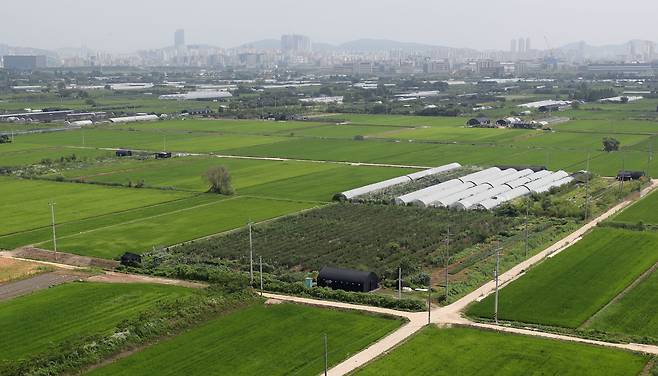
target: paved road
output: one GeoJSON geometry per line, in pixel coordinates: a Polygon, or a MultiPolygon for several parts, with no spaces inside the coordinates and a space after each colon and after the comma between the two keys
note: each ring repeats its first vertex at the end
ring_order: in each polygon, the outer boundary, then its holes
{"type": "Polygon", "coordinates": [[[70,274],[59,272],[43,273],[27,279],[0,285],[0,301],[10,299],[18,296],[25,295],[38,290],[44,289],[81,278],[81,275],[70,274]]]}

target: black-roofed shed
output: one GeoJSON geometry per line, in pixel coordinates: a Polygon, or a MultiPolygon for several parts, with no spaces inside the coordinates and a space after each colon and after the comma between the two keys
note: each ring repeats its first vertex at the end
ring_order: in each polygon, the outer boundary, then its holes
{"type": "Polygon", "coordinates": [[[347,291],[368,292],[376,289],[379,287],[378,278],[376,274],[372,272],[361,271],[331,267],[323,267],[320,271],[317,280],[318,286],[325,287],[329,287],[333,289],[339,289],[347,291]]]}

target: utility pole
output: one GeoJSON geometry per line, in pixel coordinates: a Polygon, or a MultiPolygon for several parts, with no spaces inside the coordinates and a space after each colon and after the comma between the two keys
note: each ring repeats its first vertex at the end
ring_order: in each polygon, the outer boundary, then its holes
{"type": "MultiPolygon", "coordinates": [[[[646,175],[648,179],[651,179],[650,170],[650,166],[652,159],[652,142],[650,142],[649,145],[648,157],[647,164],[646,175]]],[[[12,142],[13,140],[13,132],[12,134],[12,142]]]]}
{"type": "Polygon", "coordinates": [[[450,235],[450,230],[448,226],[446,240],[445,261],[444,259],[445,265],[445,300],[446,304],[447,304],[449,293],[449,261],[450,255],[449,257],[450,235]]]}
{"type": "Polygon", "coordinates": [[[429,275],[428,294],[428,303],[427,301],[428,309],[428,326],[431,322],[431,292],[432,286],[431,271],[429,275]]]}
{"type": "Polygon", "coordinates": [[[324,337],[324,352],[325,368],[324,375],[327,376],[328,374],[328,346],[327,335],[325,332],[324,337]]]}
{"type": "Polygon", "coordinates": [[[252,228],[252,223],[250,220],[248,224],[249,232],[249,237],[250,257],[250,285],[253,286],[254,279],[253,262],[253,249],[252,228]]]}
{"type": "Polygon", "coordinates": [[[625,172],[625,161],[623,157],[622,158],[622,173],[620,177],[620,195],[624,194],[623,193],[623,189],[625,172]]]}
{"type": "Polygon", "coordinates": [[[259,267],[260,275],[260,295],[263,296],[263,269],[262,260],[262,256],[259,256],[259,260],[260,268],[259,267]]]}
{"type": "Polygon", "coordinates": [[[494,319],[496,324],[498,324],[498,314],[499,292],[499,268],[500,252],[500,248],[496,248],[496,259],[495,280],[495,296],[494,319]]]}
{"type": "Polygon", "coordinates": [[[590,176],[589,178],[590,172],[589,173],[590,167],[590,154],[588,153],[586,169],[586,197],[585,216],[585,220],[589,220],[589,199],[590,201],[589,192],[589,184],[590,176]]]}
{"type": "Polygon", "coordinates": [[[54,253],[55,261],[57,261],[57,249],[56,232],[55,211],[55,202],[51,201],[49,205],[51,209],[52,232],[53,239],[54,253]]]}
{"type": "Polygon", "coordinates": [[[398,274],[398,299],[401,299],[402,284],[401,273],[401,267],[399,267],[398,274]]]}
{"type": "Polygon", "coordinates": [[[529,196],[526,200],[526,205],[525,226],[525,243],[524,248],[525,246],[525,259],[529,258],[528,257],[529,246],[528,239],[528,227],[529,213],[530,199],[529,196]]]}

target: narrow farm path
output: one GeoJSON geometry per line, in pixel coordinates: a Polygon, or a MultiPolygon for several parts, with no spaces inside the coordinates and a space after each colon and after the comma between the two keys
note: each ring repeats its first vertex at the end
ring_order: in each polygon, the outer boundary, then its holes
{"type": "Polygon", "coordinates": [[[200,289],[207,287],[207,284],[196,282],[166,278],[122,273],[108,271],[102,274],[91,276],[85,280],[93,282],[118,283],[145,283],[178,286],[200,289]]]}

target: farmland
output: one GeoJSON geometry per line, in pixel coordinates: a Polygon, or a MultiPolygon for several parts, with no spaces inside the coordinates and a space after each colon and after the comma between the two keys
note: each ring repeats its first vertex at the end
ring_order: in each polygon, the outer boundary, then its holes
{"type": "MultiPolygon", "coordinates": [[[[544,262],[539,266],[530,270],[521,278],[500,291],[500,300],[499,317],[504,320],[573,328],[577,328],[614,298],[643,273],[658,262],[658,253],[654,247],[658,239],[658,234],[650,233],[638,233],[629,230],[607,229],[597,229],[580,241],[556,256],[544,262]]],[[[474,316],[491,318],[493,314],[493,295],[471,307],[468,313],[474,316]]]]}
{"type": "MultiPolygon", "coordinates": [[[[552,132],[529,130],[464,128],[464,119],[446,118],[426,118],[347,115],[356,121],[347,125],[312,122],[281,122],[218,120],[177,120],[133,125],[107,126],[49,134],[40,134],[17,136],[15,145],[30,145],[51,151],[48,157],[54,159],[73,148],[128,148],[153,151],[165,149],[176,152],[213,153],[246,156],[271,157],[360,162],[370,162],[425,165],[436,165],[456,160],[471,164],[489,165],[493,163],[512,164],[521,158],[531,164],[545,164],[554,169],[566,169],[571,171],[584,168],[588,153],[594,159],[605,158],[605,163],[592,163],[594,171],[606,175],[613,175],[625,159],[627,166],[639,169],[646,167],[646,144],[655,131],[652,123],[645,121],[613,122],[591,125],[596,120],[580,120],[561,124],[552,132]],[[601,139],[613,135],[621,141],[622,151],[615,153],[602,153],[601,139]],[[616,132],[618,126],[627,127],[628,132],[616,132]],[[353,140],[356,135],[367,137],[365,141],[353,140]]],[[[39,162],[34,153],[11,154],[10,166],[24,161],[39,162]]],[[[94,153],[88,149],[79,149],[78,153],[94,153]]]]}
{"type": "Polygon", "coordinates": [[[5,235],[20,231],[24,231],[46,226],[51,223],[49,202],[54,201],[57,206],[57,220],[62,223],[74,221],[96,216],[172,201],[186,197],[187,194],[175,192],[143,190],[129,190],[118,188],[32,180],[22,180],[0,177],[0,194],[3,198],[2,211],[9,214],[3,216],[0,220],[1,235],[5,235]]]}
{"type": "Polygon", "coordinates": [[[636,204],[626,209],[618,215],[614,217],[614,221],[630,223],[644,222],[645,223],[658,225],[658,193],[654,192],[646,197],[636,204]]]}
{"type": "Polygon", "coordinates": [[[27,261],[8,259],[0,258],[0,284],[25,278],[54,269],[54,268],[36,263],[34,263],[27,261]]]}
{"type": "Polygon", "coordinates": [[[86,283],[70,283],[0,303],[0,328],[3,334],[3,340],[0,344],[0,360],[5,361],[26,358],[69,340],[82,336],[104,333],[114,328],[119,322],[134,317],[141,312],[149,308],[154,308],[158,301],[171,300],[194,293],[188,289],[176,287],[149,285],[86,283]]]}
{"type": "Polygon", "coordinates": [[[392,352],[355,372],[354,375],[472,375],[535,375],[552,374],[582,376],[589,375],[638,375],[648,361],[647,357],[627,352],[586,345],[464,328],[440,329],[433,327],[427,327],[392,352]]]}
{"type": "MultiPolygon", "coordinates": [[[[305,270],[318,270],[325,265],[337,265],[359,269],[376,271],[381,276],[393,277],[399,265],[405,263],[406,274],[420,272],[423,267],[440,264],[445,251],[443,244],[448,225],[455,234],[451,251],[455,253],[487,239],[501,232],[508,231],[514,226],[514,220],[504,223],[491,214],[462,211],[425,210],[417,208],[379,205],[362,205],[336,204],[325,208],[311,211],[254,227],[254,246],[265,259],[290,268],[299,267],[305,270]]],[[[203,255],[209,259],[220,258],[243,259],[248,245],[248,237],[244,230],[224,236],[193,243],[180,248],[175,252],[203,255]]]]}
{"type": "Polygon", "coordinates": [[[655,314],[656,308],[658,305],[658,296],[657,292],[658,280],[658,274],[654,271],[645,279],[632,289],[625,295],[592,318],[592,320],[583,327],[586,329],[591,329],[618,334],[630,335],[634,337],[639,341],[644,342],[658,343],[658,319],[655,314]]]}
{"type": "Polygon", "coordinates": [[[160,375],[177,375],[183,373],[191,375],[216,374],[248,375],[259,374],[318,374],[324,369],[324,350],[323,335],[327,333],[329,350],[329,366],[336,364],[401,325],[401,321],[349,312],[345,312],[288,304],[270,306],[256,305],[210,321],[192,330],[89,373],[91,375],[142,375],[146,373],[156,373],[160,375]]]}
{"type": "Polygon", "coordinates": [[[233,186],[237,193],[246,195],[325,202],[330,201],[335,193],[341,191],[408,173],[410,169],[361,166],[351,166],[338,164],[316,163],[288,161],[271,161],[229,158],[203,157],[182,157],[164,161],[133,159],[116,161],[112,160],[82,168],[64,169],[55,174],[47,175],[48,178],[62,177],[68,180],[96,183],[127,185],[143,182],[144,187],[173,189],[186,191],[205,192],[208,187],[201,177],[208,168],[217,165],[225,166],[231,173],[233,186]]]}

